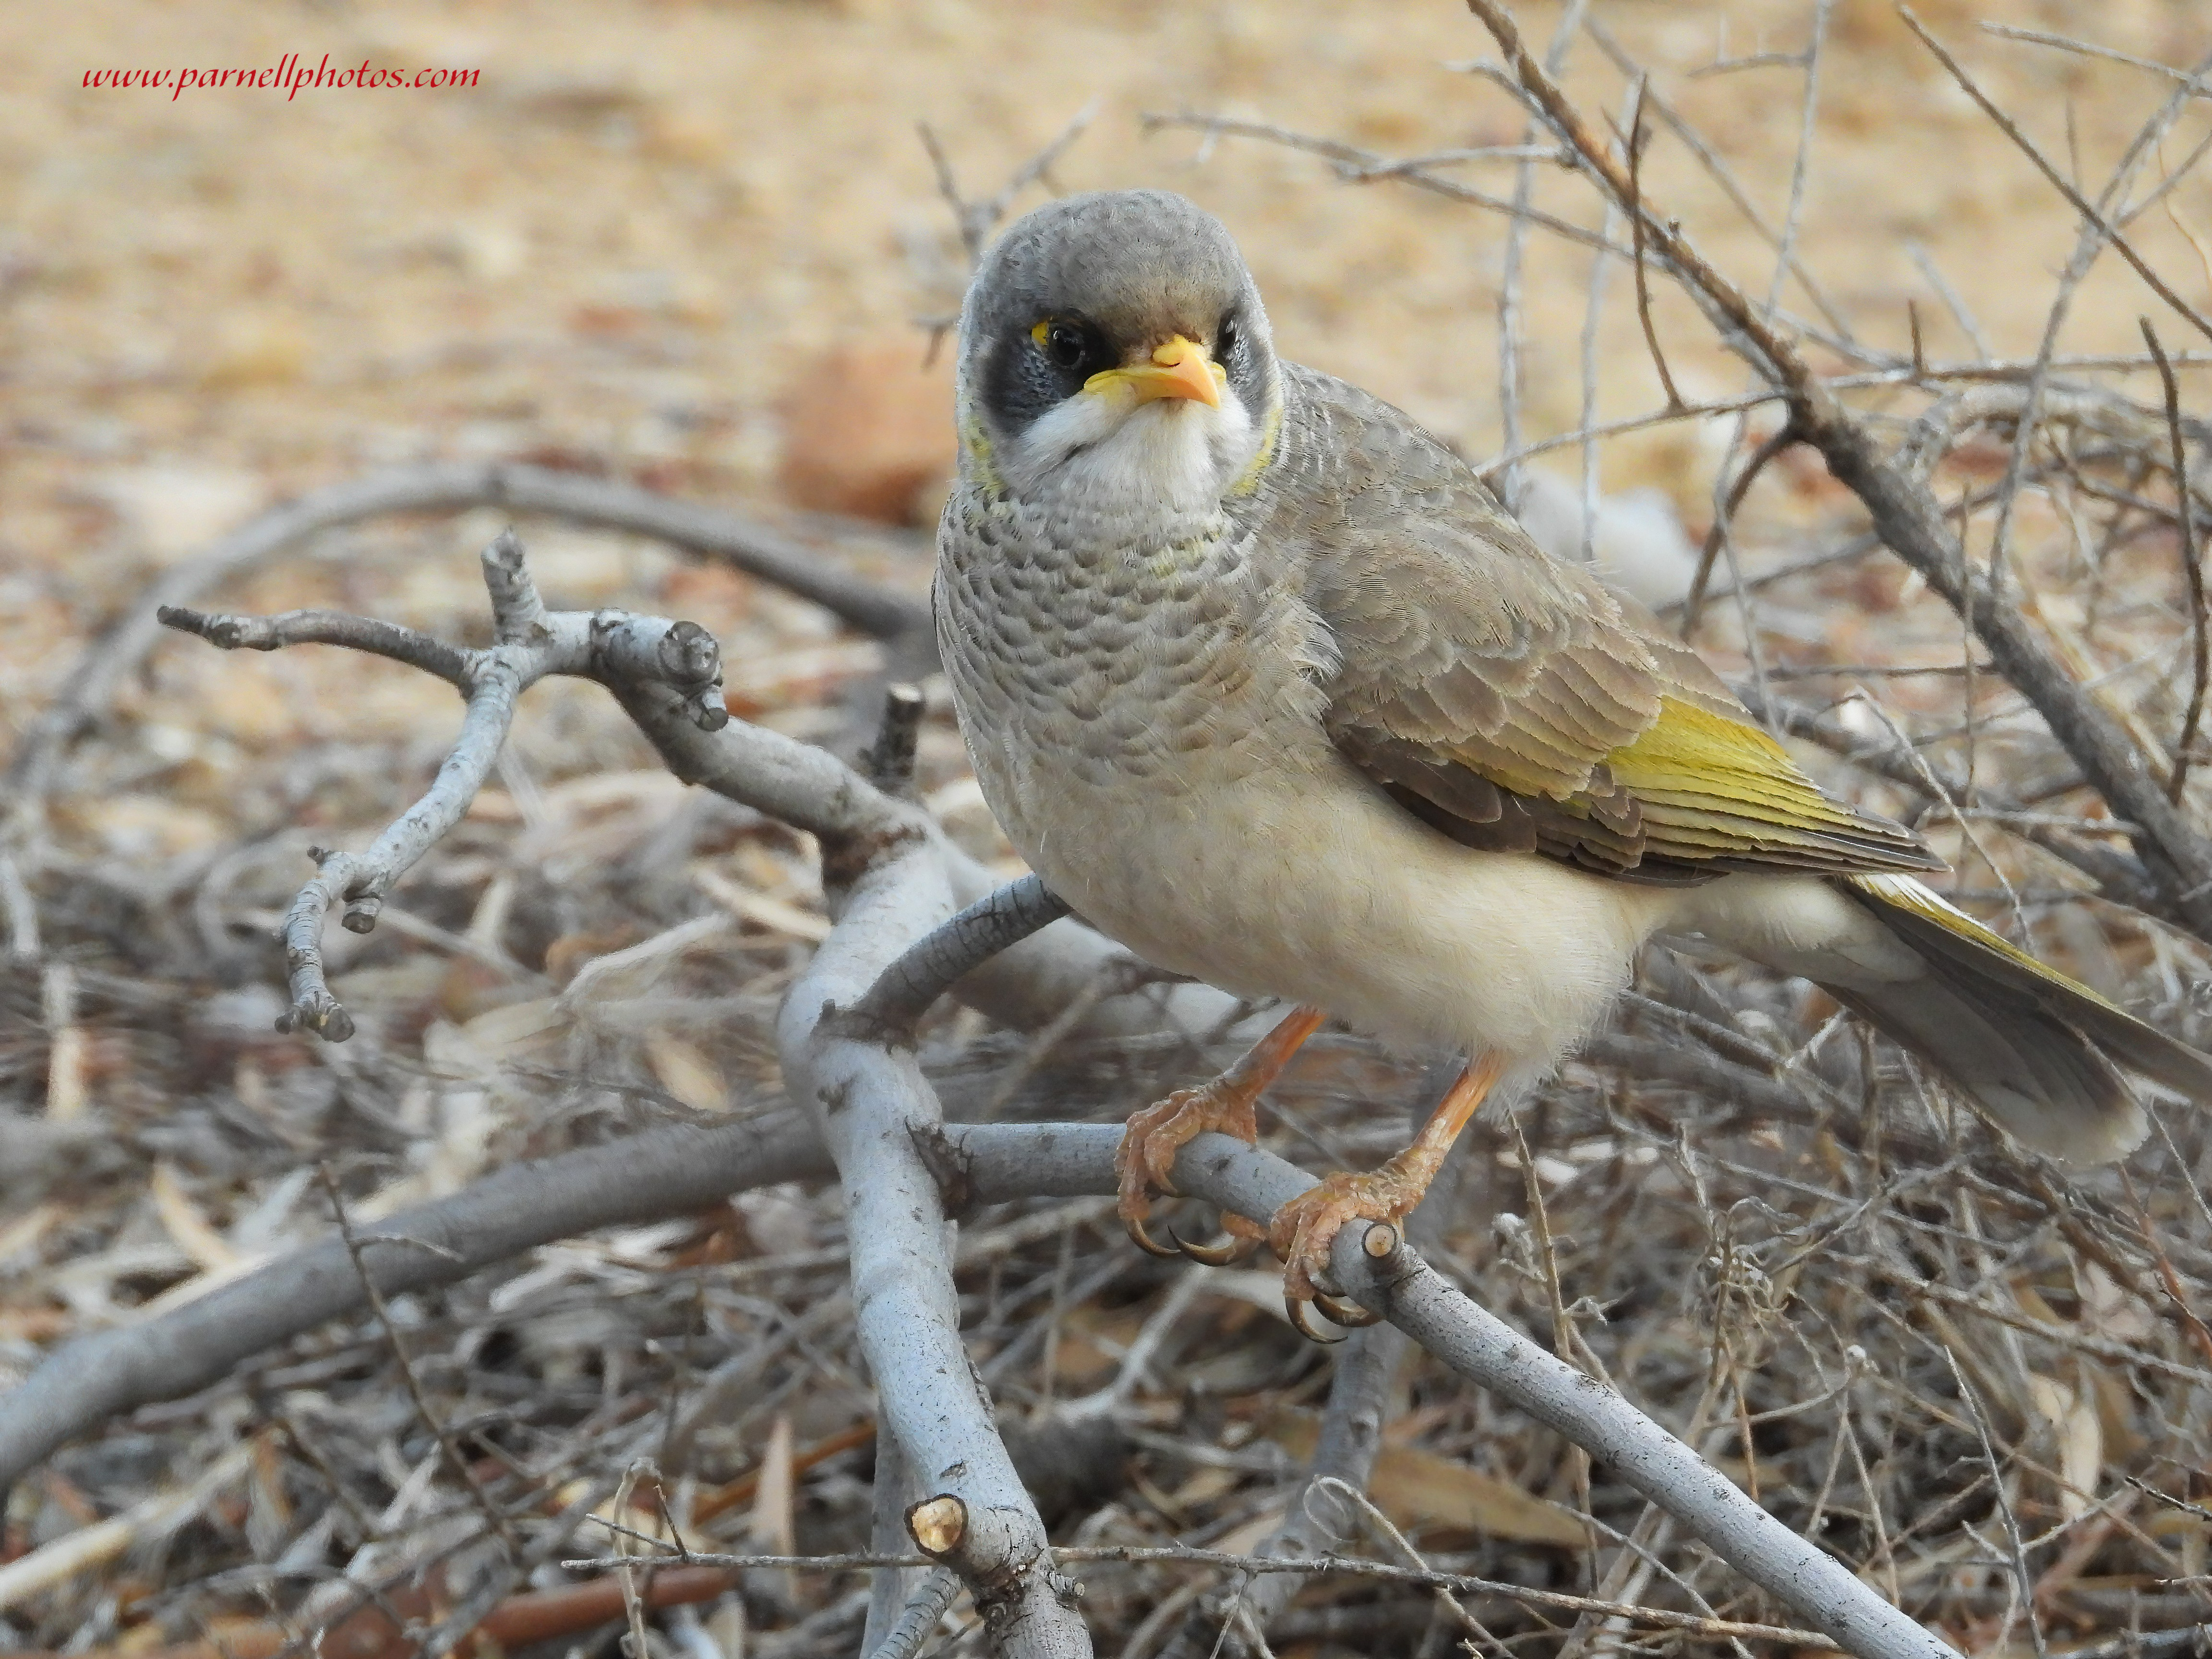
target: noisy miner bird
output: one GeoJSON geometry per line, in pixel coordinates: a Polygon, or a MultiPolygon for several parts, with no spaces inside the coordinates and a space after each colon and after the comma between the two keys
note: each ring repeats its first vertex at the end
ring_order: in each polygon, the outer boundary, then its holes
{"type": "Polygon", "coordinates": [[[1079,915],[1154,965],[1296,1009],[1230,1073],[1133,1115],[1120,1152],[1121,1214],[1135,1238],[1182,1144],[1206,1129],[1254,1139],[1255,1097],[1327,1016],[1392,1042],[1462,1045],[1473,1058],[1412,1145],[1370,1173],[1336,1173],[1277,1212],[1267,1230],[1300,1329],[1311,1301],[1342,1323],[1364,1312],[1317,1287],[1333,1237],[1351,1217],[1396,1220],[1414,1206],[1460,1131],[1493,1087],[1544,1073],[1596,1024],[1654,933],[1689,934],[1815,983],[1954,1079],[1985,1115],[2030,1148],[2077,1164],[2123,1155],[2147,1128],[2123,1067],[2200,1100],[2212,1097],[2212,1062],[2010,945],[1910,875],[1942,866],[1912,831],[1824,794],[1694,653],[1583,569],[1545,555],[1457,455],[1401,411],[1340,380],[1275,358],[1262,298],[1224,226],[1180,195],[1141,191],[1071,196],[1023,217],[985,255],[962,312],[958,368],[959,476],[941,520],[934,604],[942,659],[984,796],[1021,855],[1079,915]]]}

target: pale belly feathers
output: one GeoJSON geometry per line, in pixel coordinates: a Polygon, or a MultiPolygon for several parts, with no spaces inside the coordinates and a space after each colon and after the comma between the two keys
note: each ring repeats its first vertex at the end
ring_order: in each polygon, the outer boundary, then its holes
{"type": "Polygon", "coordinates": [[[989,556],[963,561],[940,566],[940,641],[957,706],[985,797],[1018,850],[1077,913],[1148,962],[1244,995],[1308,1002],[1389,1042],[1498,1049],[1518,1066],[1546,1066],[1589,1030],[1626,980],[1636,949],[1677,913],[1677,892],[1604,880],[1529,854],[1482,853],[1460,847],[1407,814],[1336,755],[1322,726],[1328,642],[1310,611],[1279,596],[1257,614],[1220,614],[1209,583],[1176,593],[1091,593],[1079,615],[1050,615],[1062,580],[1120,586],[1103,572],[1042,571],[989,556]]]}
{"type": "Polygon", "coordinates": [[[1009,801],[1010,830],[1041,875],[1085,918],[1147,961],[1244,995],[1308,1002],[1387,1041],[1498,1049],[1517,1065],[1547,1066],[1589,1030],[1626,981],[1635,950],[1673,914],[1672,891],[1612,884],[1529,854],[1480,854],[1455,845],[1407,815],[1344,765],[1325,765],[1316,775],[1243,778],[1165,801],[1073,784],[1048,764],[1030,769],[1030,787],[1065,791],[1048,829],[1009,801]]]}

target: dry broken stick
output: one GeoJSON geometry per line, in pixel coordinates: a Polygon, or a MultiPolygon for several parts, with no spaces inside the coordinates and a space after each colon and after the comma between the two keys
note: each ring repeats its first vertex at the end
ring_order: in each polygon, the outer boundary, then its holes
{"type": "Polygon", "coordinates": [[[483,651],[456,647],[388,623],[328,612],[297,611],[268,618],[213,616],[171,605],[161,608],[160,621],[226,648],[276,649],[300,643],[332,643],[403,661],[455,684],[467,701],[461,732],[428,793],[362,854],[316,849],[317,873],[293,902],[282,928],[292,998],[280,1030],[307,1029],[336,1042],[352,1036],[355,1022],[328,989],[321,949],[325,918],[332,903],[344,904],[343,926],[366,934],[398,879],[461,819],[496,762],[522,691],[540,678],[560,673],[633,686],[647,681],[674,695],[688,720],[702,731],[719,731],[730,718],[721,699],[719,647],[698,624],[614,612],[548,612],[528,575],[520,544],[510,530],[494,540],[481,556],[495,622],[495,644],[483,651]]]}

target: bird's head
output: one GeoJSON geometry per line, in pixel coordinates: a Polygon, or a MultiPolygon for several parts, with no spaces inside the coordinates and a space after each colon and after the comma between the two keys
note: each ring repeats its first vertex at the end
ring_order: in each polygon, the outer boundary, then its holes
{"type": "Polygon", "coordinates": [[[1256,287],[1225,227],[1188,199],[1169,191],[1085,193],[1056,201],[1018,220],[985,255],[967,296],[960,327],[959,391],[963,465],[1019,499],[1052,499],[1107,512],[1126,509],[1180,514],[1210,510],[1263,465],[1279,418],[1280,389],[1267,320],[1256,287]]]}

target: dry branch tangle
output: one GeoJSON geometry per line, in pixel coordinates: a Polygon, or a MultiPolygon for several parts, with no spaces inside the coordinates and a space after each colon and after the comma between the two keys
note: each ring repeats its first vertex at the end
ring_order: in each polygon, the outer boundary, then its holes
{"type": "MultiPolygon", "coordinates": [[[[993,896],[942,937],[933,930],[986,885],[919,810],[873,786],[825,753],[726,720],[714,693],[712,642],[659,618],[545,611],[529,580],[519,544],[505,535],[484,556],[499,641],[487,653],[464,653],[384,624],[307,612],[262,621],[179,614],[168,620],[234,647],[324,641],[398,657],[463,685],[471,701],[461,738],[428,796],[368,851],[308,884],[289,925],[295,947],[318,935],[324,905],[341,898],[367,923],[391,882],[467,808],[526,684],[550,672],[580,673],[608,684],[678,772],[820,836],[838,922],[787,1000],[778,1036],[785,1072],[836,1161],[848,1206],[857,1323],[879,1390],[881,1419],[925,1495],[908,1522],[959,1575],[1009,1659],[1087,1655],[1090,1642],[961,1343],[941,1171],[924,1145],[949,1146],[966,1166],[955,1187],[980,1201],[1112,1191],[1115,1127],[1079,1124],[945,1129],[936,1097],[894,1030],[957,975],[979,1004],[1004,1003],[1018,1024],[1041,1024],[1092,981],[1109,951],[1032,887],[993,896]],[[1044,925],[979,971],[975,956],[1044,925]],[[889,1018],[834,1018],[859,1004],[889,1018]]],[[[1812,1624],[1869,1659],[1931,1659],[1950,1651],[1817,1549],[1771,1519],[1696,1455],[1595,1381],[1571,1370],[1450,1290],[1387,1229],[1353,1228],[1339,1241],[1334,1269],[1349,1291],[1465,1375],[1492,1388],[1591,1450],[1812,1624]]],[[[270,1304],[265,1273],[153,1326],[68,1350],[0,1407],[0,1443],[20,1465],[87,1425],[66,1398],[88,1376],[112,1376],[105,1400],[145,1398],[149,1361],[172,1382],[219,1369],[233,1322],[270,1304]],[[195,1373],[167,1340],[189,1331],[200,1340],[195,1373]]],[[[1216,1137],[1193,1143],[1176,1170],[1184,1190],[1262,1218],[1314,1179],[1274,1157],[1216,1137]]],[[[711,1176],[647,1193],[622,1178],[619,1155],[578,1154],[564,1166],[582,1184],[559,1219],[580,1225],[698,1206],[711,1176]]],[[[523,1225],[456,1239],[450,1261],[430,1251],[377,1252],[428,1282],[448,1280],[545,1236],[542,1212],[523,1225]]],[[[1106,999],[1093,1016],[1103,1029],[1224,1009],[1227,1000],[1204,987],[1182,987],[1158,1000],[1106,999]]],[[[789,1132],[754,1144],[748,1176],[788,1178],[819,1154],[789,1132]]],[[[351,1304],[318,1273],[357,1282],[335,1248],[283,1263],[304,1294],[351,1304]]],[[[320,980],[295,964],[295,1008],[313,1012],[320,980]]],[[[508,1172],[505,1179],[519,1194],[533,1190],[532,1172],[508,1172]]],[[[418,1212],[393,1224],[428,1232],[433,1217],[418,1212]]]]}
{"type": "Polygon", "coordinates": [[[1497,0],[1468,0],[1468,6],[1496,40],[1520,86],[1593,181],[1622,211],[1641,216],[1650,250],[1715,322],[1728,345],[1784,392],[1794,434],[1820,452],[1834,476],[1862,500],[1882,539],[1972,625],[2002,675],[2027,697],[2118,816],[2137,826],[2139,848],[2167,900],[2201,937],[2212,938],[2212,843],[2175,805],[2124,732],[2069,674],[2053,651],[1980,573],[1972,571],[1929,488],[1885,451],[1867,425],[1845,408],[1765,311],[1710,263],[1630,173],[1620,156],[1528,50],[1511,11],[1497,0]]]}

